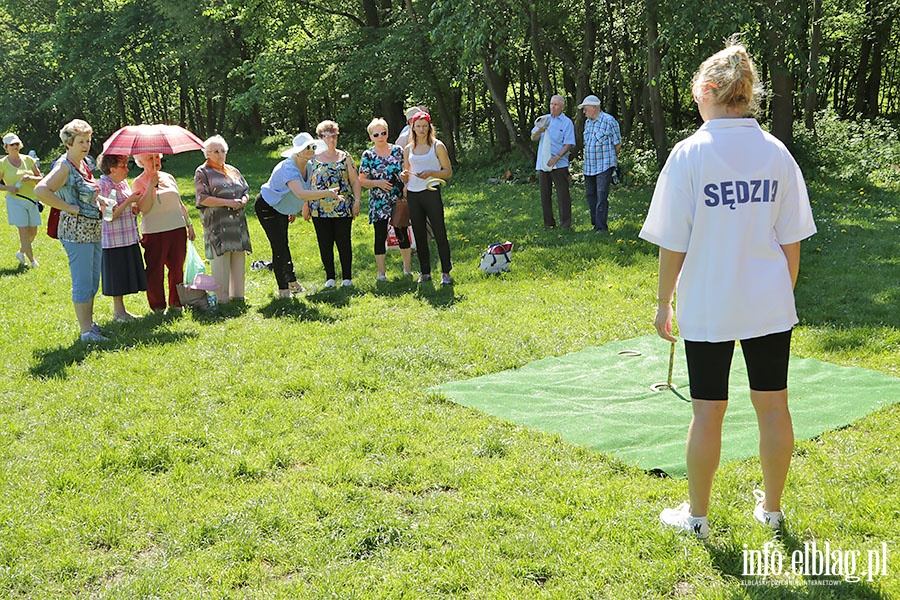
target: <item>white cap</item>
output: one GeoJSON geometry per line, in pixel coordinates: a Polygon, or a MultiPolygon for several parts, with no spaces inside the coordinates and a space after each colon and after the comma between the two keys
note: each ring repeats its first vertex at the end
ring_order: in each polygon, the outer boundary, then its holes
{"type": "Polygon", "coordinates": [[[601,106],[602,104],[599,98],[595,95],[589,95],[584,98],[583,102],[576,107],[580,109],[587,105],[592,106],[601,106]]]}
{"type": "Polygon", "coordinates": [[[21,140],[16,134],[12,133],[7,133],[3,138],[3,142],[4,146],[14,144],[22,144],[21,140]]]}

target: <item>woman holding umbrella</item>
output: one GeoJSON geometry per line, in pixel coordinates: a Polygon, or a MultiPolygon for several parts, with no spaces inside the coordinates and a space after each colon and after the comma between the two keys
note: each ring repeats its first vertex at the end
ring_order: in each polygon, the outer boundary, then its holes
{"type": "Polygon", "coordinates": [[[168,306],[172,309],[182,309],[176,286],[183,281],[187,239],[194,240],[195,233],[186,208],[180,196],[175,178],[171,175],[161,171],[161,153],[148,153],[134,155],[135,163],[144,171],[133,181],[133,192],[139,196],[138,206],[142,216],[141,220],[142,244],[145,250],[148,304],[153,311],[166,310],[166,295],[164,287],[165,274],[168,269],[168,306]]]}
{"type": "Polygon", "coordinates": [[[99,197],[99,187],[85,161],[91,146],[92,127],[84,121],[77,119],[65,125],[60,132],[60,137],[66,147],[66,153],[58,159],[49,174],[35,186],[35,195],[50,207],[59,209],[58,237],[67,253],[72,283],[72,297],[82,342],[100,342],[108,340],[93,320],[94,299],[99,287],[102,251],[101,244],[101,214],[98,202],[106,200],[99,197]]]}
{"type": "Polygon", "coordinates": [[[27,155],[19,155],[23,144],[16,134],[10,133],[3,137],[3,144],[8,156],[0,161],[0,178],[3,184],[0,188],[6,192],[6,204],[9,224],[17,227],[20,241],[20,249],[16,253],[16,257],[23,266],[39,266],[33,255],[32,243],[36,236],[37,229],[41,222],[37,202],[29,197],[33,192],[35,183],[43,178],[33,158],[27,155]]]}
{"type": "Polygon", "coordinates": [[[200,212],[204,233],[206,255],[210,259],[213,276],[223,295],[218,301],[223,305],[233,299],[243,300],[245,285],[245,255],[252,250],[244,208],[249,200],[249,186],[239,170],[225,162],[229,146],[222,136],[215,135],[204,141],[204,153],[207,161],[196,169],[194,177],[196,205],[200,212]]]}

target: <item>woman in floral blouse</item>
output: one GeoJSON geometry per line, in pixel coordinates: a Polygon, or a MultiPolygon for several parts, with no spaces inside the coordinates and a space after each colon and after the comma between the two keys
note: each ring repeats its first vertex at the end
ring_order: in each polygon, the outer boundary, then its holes
{"type": "MultiPolygon", "coordinates": [[[[386,243],[388,231],[388,223],[395,204],[403,196],[403,183],[400,178],[403,167],[403,148],[388,142],[388,124],[383,118],[376,118],[371,121],[367,128],[368,134],[374,145],[362,154],[359,173],[360,186],[369,189],[369,221],[373,224],[375,232],[374,254],[378,271],[377,281],[386,281],[386,243]]],[[[408,228],[399,228],[395,230],[403,262],[405,275],[411,275],[411,252],[408,228]]]]}
{"type": "Polygon", "coordinates": [[[225,162],[228,151],[228,144],[219,134],[204,141],[204,153],[207,161],[196,169],[194,179],[196,200],[204,230],[205,252],[211,263],[212,274],[220,291],[219,303],[224,304],[232,300],[243,300],[245,293],[245,255],[252,251],[247,222],[244,209],[249,199],[249,186],[239,170],[225,162]]]}
{"type": "Polygon", "coordinates": [[[355,164],[349,154],[336,148],[339,126],[333,121],[327,120],[318,124],[316,134],[328,146],[325,151],[315,155],[312,164],[314,188],[320,190],[337,189],[338,199],[320,198],[303,205],[303,218],[311,216],[316,233],[322,262],[326,273],[325,287],[334,287],[336,276],[333,249],[337,245],[341,265],[342,287],[352,286],[352,255],[351,234],[352,220],[359,214],[361,189],[355,164]]]}

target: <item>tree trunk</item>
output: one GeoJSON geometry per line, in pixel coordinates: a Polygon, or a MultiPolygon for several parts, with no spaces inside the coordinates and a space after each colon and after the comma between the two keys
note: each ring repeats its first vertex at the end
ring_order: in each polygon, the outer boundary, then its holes
{"type": "Polygon", "coordinates": [[[792,146],[793,108],[793,99],[794,79],[788,67],[785,63],[785,42],[780,31],[775,28],[770,28],[768,34],[772,56],[772,62],[770,70],[772,96],[770,107],[772,118],[771,133],[788,147],[792,146]]]}
{"type": "Polygon", "coordinates": [[[539,77],[541,86],[542,99],[545,103],[549,103],[549,99],[555,92],[551,83],[546,57],[545,51],[540,39],[540,28],[538,22],[537,5],[527,1],[526,6],[529,18],[529,30],[531,41],[532,52],[539,77]]]}
{"type": "Polygon", "coordinates": [[[893,23],[893,16],[881,16],[873,35],[874,39],[872,53],[872,58],[866,88],[866,95],[867,115],[873,117],[880,115],[880,95],[883,64],[884,48],[889,43],[891,30],[893,23]]]}
{"type": "Polygon", "coordinates": [[[822,6],[822,0],[813,0],[813,8],[809,60],[807,75],[806,92],[804,96],[804,106],[805,128],[809,131],[815,131],[815,113],[818,107],[819,63],[821,40],[821,25],[820,25],[822,6]]]}
{"type": "Polygon", "coordinates": [[[661,168],[666,160],[666,138],[665,123],[662,109],[660,89],[661,81],[660,77],[661,59],[658,44],[658,15],[657,0],[646,0],[647,24],[648,70],[648,86],[650,110],[652,121],[652,135],[658,164],[661,168]]]}
{"type": "MultiPolygon", "coordinates": [[[[853,80],[855,84],[853,112],[857,114],[867,114],[867,97],[865,89],[872,49],[872,36],[868,35],[864,35],[860,46],[859,61],[853,80]]],[[[873,13],[874,9],[872,0],[866,0],[866,23],[871,26],[875,20],[873,13]]],[[[872,27],[866,27],[865,30],[870,31],[872,27]]]]}
{"type": "Polygon", "coordinates": [[[535,160],[535,155],[530,144],[525,141],[516,129],[506,103],[506,88],[503,84],[505,79],[493,70],[487,57],[482,57],[482,69],[484,78],[498,115],[510,137],[524,156],[530,160],[535,160]]]}

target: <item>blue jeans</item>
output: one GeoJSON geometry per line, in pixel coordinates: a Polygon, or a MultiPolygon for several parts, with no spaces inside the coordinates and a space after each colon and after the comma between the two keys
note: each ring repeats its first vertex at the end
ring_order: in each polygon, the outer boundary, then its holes
{"type": "Polygon", "coordinates": [[[585,182],[586,198],[593,227],[595,231],[608,231],[608,226],[607,222],[608,214],[608,199],[612,176],[615,166],[610,168],[596,175],[585,175],[585,182]]]}

